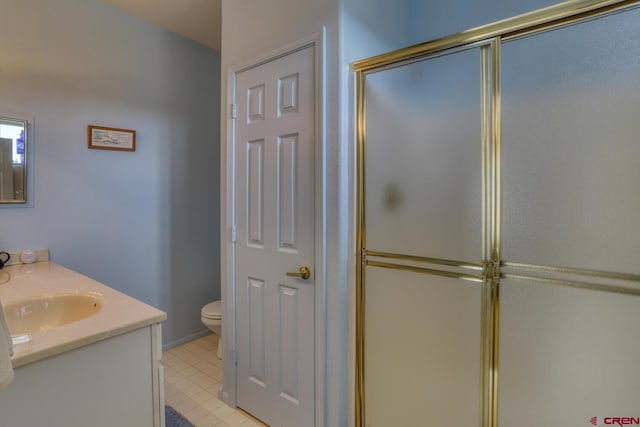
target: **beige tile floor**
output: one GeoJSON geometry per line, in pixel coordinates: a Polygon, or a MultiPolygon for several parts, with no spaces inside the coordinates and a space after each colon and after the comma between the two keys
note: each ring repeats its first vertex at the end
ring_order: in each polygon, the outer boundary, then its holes
{"type": "Polygon", "coordinates": [[[241,410],[231,408],[223,403],[217,398],[222,379],[222,361],[216,358],[217,342],[217,336],[209,335],[163,353],[162,363],[165,370],[165,402],[185,417],[197,427],[265,427],[267,426],[241,410]]]}

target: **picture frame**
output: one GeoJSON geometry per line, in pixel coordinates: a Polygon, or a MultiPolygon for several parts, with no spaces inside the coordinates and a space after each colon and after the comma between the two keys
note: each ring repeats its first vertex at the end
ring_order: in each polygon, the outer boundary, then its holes
{"type": "Polygon", "coordinates": [[[125,151],[136,151],[136,132],[135,130],[89,125],[88,128],[88,148],[95,149],[125,151]]]}

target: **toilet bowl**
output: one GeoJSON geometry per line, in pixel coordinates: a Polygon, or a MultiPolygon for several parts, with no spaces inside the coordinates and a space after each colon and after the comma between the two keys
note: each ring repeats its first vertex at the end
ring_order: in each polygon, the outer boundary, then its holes
{"type": "Polygon", "coordinates": [[[218,335],[218,346],[216,355],[218,359],[222,359],[222,352],[221,329],[222,316],[221,307],[221,301],[214,301],[204,306],[201,311],[201,320],[204,325],[213,332],[218,335]]]}

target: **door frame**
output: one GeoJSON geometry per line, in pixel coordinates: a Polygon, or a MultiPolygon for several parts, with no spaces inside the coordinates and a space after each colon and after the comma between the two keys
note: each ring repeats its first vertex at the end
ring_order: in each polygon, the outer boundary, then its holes
{"type": "Polygon", "coordinates": [[[326,30],[324,26],[320,31],[250,60],[229,67],[227,74],[227,105],[223,106],[226,119],[226,142],[221,145],[221,161],[226,163],[225,173],[221,174],[221,190],[224,195],[221,213],[226,220],[222,226],[221,289],[223,297],[222,310],[224,320],[222,326],[223,358],[223,385],[219,391],[219,399],[232,407],[237,407],[237,365],[234,359],[234,351],[237,347],[236,312],[236,252],[233,232],[236,212],[235,134],[236,121],[234,117],[233,105],[237,105],[236,88],[238,74],[308,47],[313,46],[315,57],[315,112],[314,125],[315,145],[314,150],[315,178],[315,230],[314,234],[315,258],[315,362],[315,399],[314,422],[316,427],[321,427],[324,422],[325,386],[325,361],[326,350],[325,335],[327,318],[326,313],[326,255],[327,193],[326,86],[325,58],[326,46],[326,30]]]}

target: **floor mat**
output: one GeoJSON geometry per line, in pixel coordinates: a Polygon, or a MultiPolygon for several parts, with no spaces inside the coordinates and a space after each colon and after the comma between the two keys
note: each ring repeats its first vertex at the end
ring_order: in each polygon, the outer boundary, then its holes
{"type": "Polygon", "coordinates": [[[171,406],[165,405],[165,427],[195,427],[189,421],[174,409],[171,406]]]}

